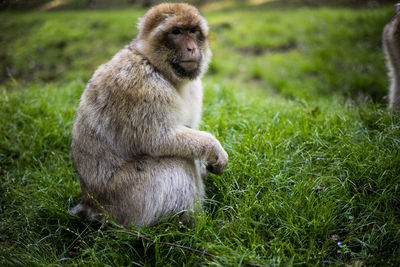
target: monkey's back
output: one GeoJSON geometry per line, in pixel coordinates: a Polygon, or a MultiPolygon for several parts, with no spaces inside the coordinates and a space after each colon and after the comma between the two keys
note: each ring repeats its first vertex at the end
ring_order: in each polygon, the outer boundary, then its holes
{"type": "Polygon", "coordinates": [[[398,10],[392,20],[386,25],[384,29],[382,41],[387,63],[387,67],[389,71],[389,77],[391,83],[389,93],[389,107],[400,111],[400,13],[398,10]]]}

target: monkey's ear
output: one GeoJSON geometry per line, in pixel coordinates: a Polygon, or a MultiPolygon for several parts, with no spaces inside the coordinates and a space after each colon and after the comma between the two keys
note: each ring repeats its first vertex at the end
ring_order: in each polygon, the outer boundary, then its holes
{"type": "Polygon", "coordinates": [[[157,36],[160,32],[163,33],[165,32],[165,28],[168,23],[168,17],[171,17],[167,14],[148,14],[146,13],[144,17],[139,18],[138,21],[137,25],[139,33],[139,38],[145,38],[149,35],[157,36]]]}
{"type": "Polygon", "coordinates": [[[200,21],[200,28],[202,32],[202,34],[206,37],[208,37],[209,33],[209,27],[205,19],[201,18],[200,21]]]}

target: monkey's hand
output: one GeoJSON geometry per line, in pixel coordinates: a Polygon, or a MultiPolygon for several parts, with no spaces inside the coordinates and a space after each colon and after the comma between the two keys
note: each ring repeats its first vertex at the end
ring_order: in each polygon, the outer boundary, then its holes
{"type": "Polygon", "coordinates": [[[213,146],[212,153],[210,153],[209,158],[207,161],[207,170],[211,172],[212,173],[217,174],[219,175],[223,173],[227,164],[228,160],[228,155],[217,140],[215,138],[216,144],[213,146]]]}

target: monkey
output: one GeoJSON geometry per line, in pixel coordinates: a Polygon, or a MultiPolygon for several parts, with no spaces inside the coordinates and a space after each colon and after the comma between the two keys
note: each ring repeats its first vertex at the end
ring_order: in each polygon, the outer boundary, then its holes
{"type": "Polygon", "coordinates": [[[124,47],[107,62],[98,68],[88,82],[80,98],[72,131],[71,151],[74,165],[79,177],[82,194],[80,203],[71,209],[72,213],[87,219],[104,221],[105,213],[121,225],[133,225],[137,227],[152,226],[164,217],[175,214],[182,214],[182,222],[190,221],[191,213],[202,210],[202,201],[206,195],[204,181],[207,170],[215,174],[223,174],[228,161],[228,155],[219,142],[211,133],[198,130],[201,119],[203,95],[203,89],[201,79],[206,71],[211,55],[208,41],[209,29],[206,21],[195,7],[188,4],[163,3],[151,8],[138,22],[138,33],[131,43],[124,47]]]}
{"type": "Polygon", "coordinates": [[[396,11],[394,16],[390,22],[384,27],[383,38],[383,45],[384,51],[386,58],[387,67],[389,71],[390,82],[389,97],[389,108],[395,110],[400,110],[400,2],[396,6],[396,11]]]}

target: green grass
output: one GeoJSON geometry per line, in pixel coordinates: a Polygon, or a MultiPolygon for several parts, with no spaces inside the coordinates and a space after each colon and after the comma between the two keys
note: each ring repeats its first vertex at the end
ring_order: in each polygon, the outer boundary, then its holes
{"type": "MultiPolygon", "coordinates": [[[[234,266],[247,263],[267,265],[340,265],[361,263],[379,266],[400,265],[400,116],[386,110],[384,99],[388,84],[380,41],[383,25],[392,17],[392,7],[371,9],[317,8],[283,9],[233,9],[204,13],[212,28],[211,41],[214,56],[205,83],[204,113],[202,129],[212,132],[220,140],[231,159],[223,176],[210,175],[207,181],[207,197],[205,213],[198,218],[198,223],[192,230],[167,219],[156,226],[139,230],[140,234],[157,241],[174,243],[209,252],[219,258],[206,257],[188,250],[156,244],[125,234],[115,234],[104,231],[122,228],[114,224],[97,225],[82,221],[68,213],[68,208],[80,200],[80,188],[72,164],[70,152],[70,133],[78,101],[85,84],[96,67],[106,61],[136,35],[136,19],[145,11],[117,11],[30,13],[0,13],[0,133],[0,265],[46,266],[51,265],[135,265],[158,266],[191,265],[234,266]]],[[[135,228],[127,228],[134,233],[139,233],[135,228]]]]}

